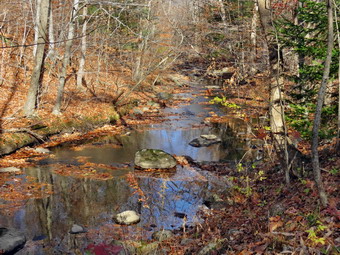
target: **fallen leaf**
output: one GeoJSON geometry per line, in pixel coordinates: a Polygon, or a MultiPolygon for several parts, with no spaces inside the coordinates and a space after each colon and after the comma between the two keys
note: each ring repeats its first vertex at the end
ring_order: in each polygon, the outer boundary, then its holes
{"type": "Polygon", "coordinates": [[[270,220],[269,227],[269,231],[272,232],[276,230],[277,228],[282,227],[284,223],[282,222],[284,221],[282,221],[280,216],[274,216],[276,217],[272,217],[268,220],[270,220]]]}

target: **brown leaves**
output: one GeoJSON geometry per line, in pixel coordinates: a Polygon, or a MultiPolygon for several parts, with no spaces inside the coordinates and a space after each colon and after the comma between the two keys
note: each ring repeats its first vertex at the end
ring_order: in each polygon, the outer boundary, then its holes
{"type": "Polygon", "coordinates": [[[0,198],[7,201],[19,201],[26,200],[30,198],[41,198],[52,194],[52,185],[45,183],[38,183],[35,178],[30,177],[22,178],[17,178],[13,176],[6,180],[5,184],[0,187],[0,198]]]}
{"type": "Polygon", "coordinates": [[[109,173],[102,172],[98,172],[95,168],[87,166],[78,166],[68,165],[57,164],[53,165],[54,170],[53,171],[58,174],[65,176],[71,176],[77,178],[87,178],[101,180],[106,180],[111,179],[114,177],[109,173]]]}
{"type": "Polygon", "coordinates": [[[270,217],[269,220],[269,231],[272,232],[281,227],[284,225],[283,221],[282,221],[280,216],[276,216],[274,217],[270,217]]]}

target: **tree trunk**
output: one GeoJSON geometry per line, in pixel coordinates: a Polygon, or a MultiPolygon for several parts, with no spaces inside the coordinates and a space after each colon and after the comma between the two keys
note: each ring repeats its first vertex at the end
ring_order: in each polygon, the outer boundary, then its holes
{"type": "Polygon", "coordinates": [[[284,106],[282,88],[283,84],[283,80],[280,76],[280,63],[283,61],[280,57],[280,48],[278,43],[278,39],[273,36],[274,28],[272,22],[271,3],[267,0],[258,0],[258,7],[260,19],[265,35],[268,51],[269,59],[268,61],[272,79],[269,87],[270,91],[270,102],[269,106],[270,122],[271,133],[273,138],[274,145],[279,155],[283,155],[282,165],[285,170],[285,177],[286,183],[288,186],[290,182],[289,165],[289,158],[287,140],[287,131],[284,119],[284,106]]]}
{"type": "Polygon", "coordinates": [[[227,32],[227,24],[226,17],[226,13],[224,5],[223,0],[218,0],[220,7],[221,12],[221,16],[224,27],[224,31],[227,32]]]}
{"type": "Polygon", "coordinates": [[[333,20],[333,13],[332,0],[326,0],[327,5],[328,25],[327,53],[321,85],[318,93],[316,110],[314,119],[312,135],[312,159],[314,178],[319,192],[320,200],[323,206],[326,206],[328,202],[327,196],[323,186],[320,168],[319,159],[318,149],[319,131],[321,120],[321,116],[322,108],[329,79],[330,68],[331,64],[332,53],[334,41],[333,20]]]}
{"type": "Polygon", "coordinates": [[[86,34],[87,28],[87,18],[88,10],[86,3],[87,4],[85,1],[85,5],[83,8],[83,24],[82,31],[81,50],[81,54],[79,62],[79,67],[77,75],[77,89],[81,89],[82,87],[82,81],[84,77],[85,65],[85,58],[87,47],[87,38],[86,34]]]}
{"type": "Polygon", "coordinates": [[[257,52],[256,48],[257,44],[257,37],[256,39],[257,31],[258,15],[258,11],[259,9],[257,1],[255,0],[254,3],[254,7],[252,20],[251,25],[251,34],[250,36],[252,49],[251,47],[251,60],[250,75],[254,75],[257,71],[256,64],[256,58],[257,52]]]}
{"type": "MultiPolygon", "coordinates": [[[[339,154],[340,152],[340,56],[338,60],[339,61],[338,66],[339,64],[338,71],[338,123],[337,138],[336,147],[335,147],[339,154]]],[[[336,26],[338,47],[340,48],[340,36],[338,20],[337,8],[334,8],[334,17],[336,26]]]]}
{"type": "Polygon", "coordinates": [[[65,44],[65,51],[62,66],[61,72],[59,76],[59,83],[57,96],[55,105],[52,114],[57,115],[61,114],[61,108],[63,97],[65,84],[66,80],[67,68],[70,62],[71,53],[71,49],[73,42],[75,26],[75,20],[77,13],[79,4],[79,0],[74,0],[69,27],[68,31],[67,40],[65,44]]]}
{"type": "Polygon", "coordinates": [[[35,45],[33,47],[33,56],[35,57],[37,52],[37,48],[38,46],[36,42],[37,42],[40,34],[39,33],[39,28],[41,12],[41,0],[36,0],[36,12],[34,26],[34,32],[35,30],[34,39],[35,45]]]}
{"type": "Polygon", "coordinates": [[[55,47],[54,28],[53,13],[53,9],[51,4],[49,14],[49,28],[48,32],[49,36],[49,50],[47,54],[47,57],[50,58],[54,63],[55,53],[55,47]]]}
{"type": "Polygon", "coordinates": [[[33,71],[31,78],[30,86],[26,100],[24,108],[24,114],[27,116],[31,116],[34,114],[37,103],[38,94],[42,76],[43,74],[44,59],[45,53],[45,45],[48,40],[47,25],[48,27],[48,17],[50,2],[50,0],[41,0],[40,5],[40,14],[38,30],[39,31],[39,35],[36,42],[37,46],[33,71]]]}

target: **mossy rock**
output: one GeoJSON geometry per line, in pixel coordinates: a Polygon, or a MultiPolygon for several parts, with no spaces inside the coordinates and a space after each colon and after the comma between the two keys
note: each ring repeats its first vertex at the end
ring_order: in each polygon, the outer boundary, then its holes
{"type": "Polygon", "coordinates": [[[175,167],[177,163],[175,158],[171,155],[161,150],[155,149],[142,149],[144,150],[137,151],[135,157],[135,166],[139,168],[146,169],[170,169],[175,167]]]}

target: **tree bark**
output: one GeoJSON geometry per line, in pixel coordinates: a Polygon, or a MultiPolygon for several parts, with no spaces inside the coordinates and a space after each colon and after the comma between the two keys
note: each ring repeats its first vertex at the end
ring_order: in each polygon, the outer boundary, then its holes
{"type": "Polygon", "coordinates": [[[65,51],[62,66],[61,72],[59,76],[59,83],[57,96],[55,105],[52,114],[57,115],[61,114],[61,108],[63,97],[65,84],[66,80],[67,68],[70,62],[71,53],[71,49],[73,42],[75,26],[75,18],[78,12],[79,0],[74,0],[69,26],[67,40],[65,44],[65,51]]]}
{"type": "Polygon", "coordinates": [[[332,0],[326,0],[327,7],[328,25],[327,51],[327,54],[325,62],[323,75],[320,89],[319,89],[318,93],[316,110],[314,119],[312,135],[312,160],[314,179],[319,192],[320,200],[323,206],[327,206],[328,202],[327,196],[323,186],[321,173],[319,161],[318,144],[319,138],[319,132],[321,120],[321,116],[322,108],[329,79],[330,68],[331,64],[332,56],[332,52],[334,44],[333,16],[333,11],[332,0]]]}
{"type": "Polygon", "coordinates": [[[256,63],[256,58],[257,52],[256,48],[257,44],[257,37],[256,39],[257,33],[258,15],[258,13],[259,9],[258,4],[256,0],[254,2],[254,7],[252,20],[251,25],[251,34],[250,36],[252,49],[251,47],[251,61],[250,74],[253,75],[257,72],[256,63]]]}
{"type": "MultiPolygon", "coordinates": [[[[39,32],[39,28],[41,12],[41,0],[36,0],[36,12],[34,26],[34,32],[35,30],[34,38],[34,42],[36,42],[37,42],[40,35],[39,32]]],[[[35,45],[33,47],[33,55],[35,58],[37,51],[37,47],[39,46],[35,43],[35,45]]]]}
{"type": "Polygon", "coordinates": [[[49,46],[49,50],[47,54],[47,58],[50,58],[54,63],[55,53],[55,45],[54,28],[53,11],[52,5],[51,3],[49,14],[49,46]]]}
{"type": "Polygon", "coordinates": [[[86,34],[87,28],[87,18],[88,10],[86,3],[87,4],[85,1],[85,5],[83,8],[83,24],[82,31],[81,50],[81,54],[79,62],[79,67],[77,75],[77,89],[81,89],[82,87],[82,81],[84,77],[85,63],[85,58],[87,47],[87,38],[86,34]]]}
{"type": "Polygon", "coordinates": [[[48,34],[47,30],[48,22],[48,16],[50,4],[50,0],[41,0],[40,5],[40,13],[39,24],[38,29],[39,35],[36,42],[37,46],[35,57],[35,61],[29,89],[24,108],[24,114],[27,116],[31,116],[34,114],[37,103],[38,94],[43,73],[44,60],[45,52],[45,46],[48,40],[48,34]]]}

